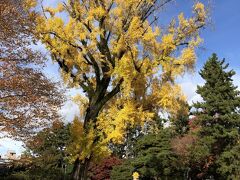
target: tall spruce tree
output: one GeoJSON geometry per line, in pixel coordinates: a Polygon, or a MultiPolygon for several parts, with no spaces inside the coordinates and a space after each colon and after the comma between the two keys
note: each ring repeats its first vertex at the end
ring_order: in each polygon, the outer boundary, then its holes
{"type": "Polygon", "coordinates": [[[206,63],[200,73],[201,77],[205,80],[205,84],[202,86],[198,86],[197,92],[203,98],[203,102],[199,102],[193,105],[197,110],[197,121],[200,125],[200,129],[198,133],[199,140],[198,144],[205,148],[205,152],[203,154],[208,155],[203,158],[205,159],[200,174],[203,176],[214,176],[215,179],[240,179],[240,157],[239,153],[240,145],[240,96],[240,91],[238,91],[236,86],[233,85],[232,76],[236,73],[232,70],[228,71],[228,64],[225,64],[225,60],[219,61],[216,54],[213,54],[206,63]]]}

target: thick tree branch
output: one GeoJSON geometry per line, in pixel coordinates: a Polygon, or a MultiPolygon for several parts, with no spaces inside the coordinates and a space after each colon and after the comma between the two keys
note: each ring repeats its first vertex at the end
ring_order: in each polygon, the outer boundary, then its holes
{"type": "Polygon", "coordinates": [[[103,98],[101,102],[101,106],[105,105],[107,102],[119,92],[120,92],[120,88],[122,83],[123,83],[123,79],[124,78],[120,79],[116,86],[111,90],[113,91],[111,91],[103,98]]]}
{"type": "MultiPolygon", "coordinates": [[[[87,52],[87,56],[89,57],[92,64],[95,72],[96,82],[98,85],[100,82],[100,80],[101,74],[99,66],[97,62],[93,56],[88,50],[87,52]]],[[[82,40],[81,41],[81,42],[85,48],[85,49],[89,49],[87,47],[87,45],[86,41],[82,40]]]]}

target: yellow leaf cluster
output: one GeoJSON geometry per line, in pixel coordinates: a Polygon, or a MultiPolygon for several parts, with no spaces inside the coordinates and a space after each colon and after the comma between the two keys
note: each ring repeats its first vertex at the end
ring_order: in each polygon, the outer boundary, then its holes
{"type": "Polygon", "coordinates": [[[37,5],[37,1],[35,0],[24,0],[24,4],[27,10],[28,9],[35,7],[37,5]]]}
{"type": "Polygon", "coordinates": [[[110,152],[106,146],[107,145],[100,142],[95,143],[94,140],[96,136],[96,132],[94,129],[92,124],[89,124],[88,131],[87,133],[85,128],[84,130],[83,123],[76,118],[75,118],[71,127],[70,132],[71,130],[71,135],[72,141],[68,147],[67,146],[67,150],[70,154],[71,155],[69,160],[73,162],[77,159],[83,161],[86,159],[90,159],[90,155],[92,160],[97,160],[100,158],[106,157],[110,152]]]}
{"type": "Polygon", "coordinates": [[[106,13],[105,9],[104,9],[101,7],[97,7],[92,9],[89,11],[88,19],[86,20],[93,20],[95,17],[95,19],[99,19],[105,15],[106,15],[106,13]]]}
{"type": "Polygon", "coordinates": [[[86,110],[88,106],[89,100],[84,96],[80,94],[77,95],[72,98],[73,102],[74,102],[78,105],[80,112],[80,118],[83,120],[85,116],[86,110]]]}
{"type": "Polygon", "coordinates": [[[139,173],[138,172],[134,172],[132,176],[133,176],[133,180],[138,180],[139,176],[139,173]]]}
{"type": "Polygon", "coordinates": [[[172,85],[171,83],[167,82],[159,84],[157,81],[154,81],[153,84],[153,89],[155,89],[154,93],[152,94],[151,101],[156,103],[158,106],[158,107],[162,109],[162,112],[167,112],[173,115],[176,114],[177,114],[178,110],[181,109],[183,102],[186,102],[186,98],[183,94],[179,85],[172,85]],[[157,90],[158,88],[158,92],[157,90]]]}
{"type": "Polygon", "coordinates": [[[199,18],[200,18],[203,22],[206,17],[206,14],[205,9],[203,4],[199,2],[197,2],[194,7],[194,11],[197,13],[199,18]]]}
{"type": "Polygon", "coordinates": [[[146,111],[144,111],[142,107],[137,105],[137,103],[133,101],[129,100],[118,99],[105,111],[102,112],[99,116],[97,120],[98,129],[103,135],[103,141],[107,143],[107,142],[122,143],[124,139],[124,135],[126,131],[127,128],[130,128],[139,125],[143,126],[145,122],[146,122],[151,120],[154,114],[150,112],[146,111]]]}

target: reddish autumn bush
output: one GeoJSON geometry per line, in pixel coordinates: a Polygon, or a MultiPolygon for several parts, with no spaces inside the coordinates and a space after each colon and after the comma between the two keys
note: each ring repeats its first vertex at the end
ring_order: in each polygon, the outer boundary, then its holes
{"type": "Polygon", "coordinates": [[[196,141],[196,137],[190,134],[188,134],[182,137],[177,137],[173,139],[171,144],[173,149],[175,153],[179,155],[184,157],[188,156],[188,150],[189,146],[194,145],[192,144],[196,141]]]}
{"type": "Polygon", "coordinates": [[[122,160],[114,156],[109,156],[111,157],[104,158],[101,162],[97,163],[92,163],[89,168],[89,175],[91,180],[110,180],[110,174],[113,167],[114,166],[122,164],[122,160]]]}

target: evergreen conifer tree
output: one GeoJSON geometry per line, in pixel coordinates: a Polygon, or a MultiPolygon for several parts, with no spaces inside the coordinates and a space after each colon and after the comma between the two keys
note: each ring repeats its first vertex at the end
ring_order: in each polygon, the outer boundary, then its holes
{"type": "Polygon", "coordinates": [[[207,155],[207,157],[200,157],[205,159],[204,165],[202,166],[201,173],[204,176],[213,176],[218,179],[240,179],[240,154],[239,156],[240,130],[239,128],[240,124],[240,91],[238,91],[236,86],[233,85],[232,76],[236,73],[232,70],[228,71],[228,64],[225,64],[225,60],[219,61],[216,54],[213,54],[206,63],[200,73],[201,77],[205,80],[205,84],[202,86],[198,86],[197,92],[203,98],[203,102],[197,102],[194,106],[197,110],[197,123],[199,123],[200,129],[198,133],[199,140],[198,145],[205,149],[203,154],[207,155]]]}

